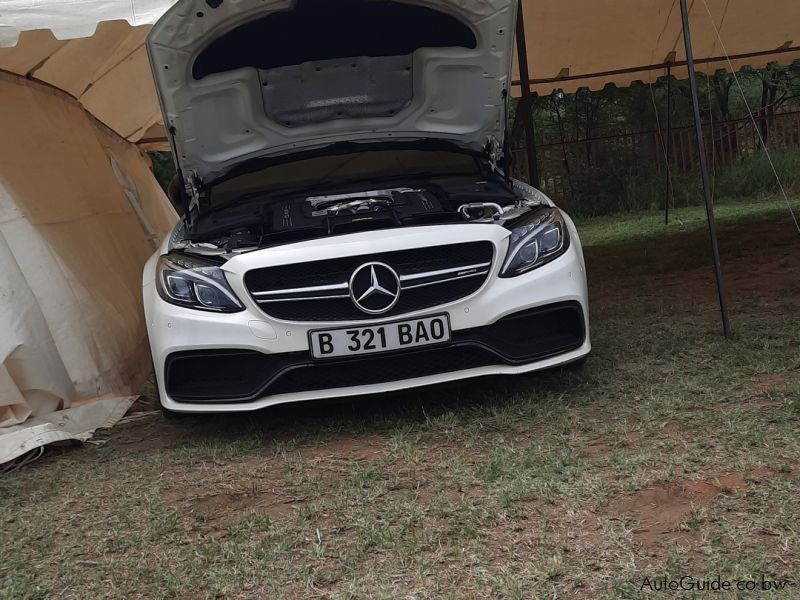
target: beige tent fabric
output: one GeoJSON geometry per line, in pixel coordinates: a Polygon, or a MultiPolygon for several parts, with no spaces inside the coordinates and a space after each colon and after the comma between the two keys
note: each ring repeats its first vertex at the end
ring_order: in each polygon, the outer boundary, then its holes
{"type": "Polygon", "coordinates": [[[176,0],[0,0],[0,69],[47,83],[73,96],[95,117],[122,137],[133,142],[143,141],[149,149],[168,149],[161,116],[143,43],[151,26],[176,0]]]}
{"type": "MultiPolygon", "coordinates": [[[[679,63],[672,71],[677,78],[686,78],[685,56],[679,0],[522,0],[530,77],[534,91],[544,95],[559,87],[569,94],[584,85],[596,91],[608,84],[627,86],[638,80],[650,82],[665,74],[664,62],[679,63]]],[[[800,58],[800,0],[688,0],[695,66],[699,72],[713,73],[729,67],[724,55],[743,57],[733,61],[735,70],[747,65],[758,69],[771,62],[789,63],[800,58]],[[719,32],[722,43],[717,38],[715,27],[719,32]]],[[[515,64],[512,80],[519,81],[519,69],[515,64]]],[[[513,94],[519,96],[521,87],[514,85],[513,94]]]]}
{"type": "Polygon", "coordinates": [[[3,133],[0,154],[0,428],[21,422],[30,416],[43,415],[85,399],[137,394],[150,368],[141,301],[141,266],[177,219],[149,169],[148,162],[138,149],[97,123],[73,99],[48,87],[8,75],[0,75],[0,129],[3,133]]]}
{"type": "MultiPolygon", "coordinates": [[[[50,31],[33,31],[21,33],[16,47],[0,48],[0,69],[46,83],[67,93],[76,99],[95,117],[122,137],[133,142],[139,141],[152,125],[161,123],[161,116],[146,53],[143,46],[149,27],[131,27],[124,21],[101,23],[92,37],[65,41],[55,39],[50,31]]],[[[164,140],[163,125],[159,137],[164,140]]]]}
{"type": "MultiPolygon", "coordinates": [[[[0,428],[0,466],[47,444],[69,440],[85,441],[91,438],[96,429],[112,427],[123,418],[135,400],[135,396],[114,398],[82,404],[71,408],[28,419],[24,424],[0,428]]],[[[31,454],[23,460],[29,460],[31,454]]]]}

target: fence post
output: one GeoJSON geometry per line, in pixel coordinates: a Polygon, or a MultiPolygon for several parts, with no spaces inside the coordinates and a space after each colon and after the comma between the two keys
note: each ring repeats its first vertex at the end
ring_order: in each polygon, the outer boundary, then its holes
{"type": "Polygon", "coordinates": [[[539,176],[536,155],[535,133],[533,119],[533,105],[530,84],[530,75],[528,62],[522,5],[521,2],[517,8],[516,39],[519,63],[520,79],[522,94],[522,102],[517,106],[517,110],[524,109],[523,120],[526,142],[526,150],[529,179],[530,184],[535,187],[539,187],[539,176]]]}

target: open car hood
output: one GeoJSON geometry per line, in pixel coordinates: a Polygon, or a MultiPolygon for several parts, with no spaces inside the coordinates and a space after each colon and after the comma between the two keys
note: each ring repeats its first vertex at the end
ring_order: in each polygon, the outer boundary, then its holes
{"type": "Polygon", "coordinates": [[[148,37],[147,46],[164,117],[176,157],[185,179],[208,184],[244,161],[319,149],[340,142],[380,142],[441,140],[475,152],[502,143],[505,124],[505,95],[509,85],[517,0],[180,0],[156,23],[148,37]]]}

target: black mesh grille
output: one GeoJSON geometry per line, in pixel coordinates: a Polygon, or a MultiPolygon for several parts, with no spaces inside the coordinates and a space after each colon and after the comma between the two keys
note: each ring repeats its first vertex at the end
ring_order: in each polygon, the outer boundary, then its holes
{"type": "MultiPolygon", "coordinates": [[[[392,267],[401,276],[440,270],[474,264],[491,263],[493,256],[492,242],[482,241],[349,257],[250,270],[244,277],[245,284],[251,293],[347,283],[356,268],[367,262],[382,262],[392,267]]],[[[293,321],[345,321],[374,320],[376,316],[363,313],[348,297],[298,301],[294,299],[260,305],[261,309],[270,316],[279,319],[293,321]]],[[[380,317],[399,315],[430,308],[459,300],[477,291],[485,282],[487,274],[439,284],[402,290],[397,306],[380,317]]]]}
{"type": "Polygon", "coordinates": [[[377,384],[469,369],[498,363],[498,357],[488,349],[475,346],[463,346],[424,350],[402,355],[366,357],[354,362],[317,363],[294,369],[279,378],[269,389],[269,394],[276,394],[332,388],[377,384]]]}

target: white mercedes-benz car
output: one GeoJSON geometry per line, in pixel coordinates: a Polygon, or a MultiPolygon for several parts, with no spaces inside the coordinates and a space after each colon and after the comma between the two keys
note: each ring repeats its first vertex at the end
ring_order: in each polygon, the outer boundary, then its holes
{"type": "Polygon", "coordinates": [[[524,373],[579,361],[590,352],[585,267],[578,235],[570,218],[539,191],[510,177],[506,126],[516,6],[515,0],[181,0],[153,27],[146,44],[179,173],[170,196],[183,218],[144,269],[144,305],[160,400],[166,412],[248,411],[281,403],[392,391],[487,375],[524,373]]]}

